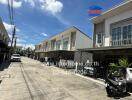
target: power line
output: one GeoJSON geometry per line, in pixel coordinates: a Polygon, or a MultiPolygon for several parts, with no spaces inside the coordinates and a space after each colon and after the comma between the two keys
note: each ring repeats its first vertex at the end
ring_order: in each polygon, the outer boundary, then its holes
{"type": "Polygon", "coordinates": [[[9,17],[10,23],[12,26],[12,17],[10,4],[10,0],[8,0],[8,7],[9,17]]]}
{"type": "Polygon", "coordinates": [[[11,14],[12,18],[12,23],[14,26],[14,13],[13,8],[14,4],[13,6],[13,0],[11,0],[11,8],[12,16],[11,14]]]}
{"type": "Polygon", "coordinates": [[[15,31],[14,18],[13,14],[14,16],[13,9],[13,0],[8,0],[8,4],[9,18],[12,30],[12,36],[11,45],[11,49],[13,47],[13,43],[15,35],[16,29],[15,31]]]}

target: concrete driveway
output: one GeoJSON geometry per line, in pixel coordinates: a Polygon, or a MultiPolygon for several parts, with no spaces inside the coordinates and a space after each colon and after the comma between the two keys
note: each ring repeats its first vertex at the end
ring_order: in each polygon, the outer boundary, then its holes
{"type": "MultiPolygon", "coordinates": [[[[108,98],[106,94],[105,88],[104,86],[100,84],[87,79],[82,78],[74,74],[55,67],[51,67],[45,66],[41,63],[35,60],[30,59],[25,57],[22,57],[22,61],[21,63],[17,62],[13,62],[10,66],[6,72],[7,73],[2,76],[4,77],[2,82],[0,85],[0,100],[113,100],[113,98],[108,98]]],[[[121,98],[121,100],[132,100],[132,96],[127,96],[129,97],[121,98]]]]}

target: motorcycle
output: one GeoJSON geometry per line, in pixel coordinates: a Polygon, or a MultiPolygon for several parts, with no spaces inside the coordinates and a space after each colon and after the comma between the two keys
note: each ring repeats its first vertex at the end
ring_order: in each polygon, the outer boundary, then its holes
{"type": "Polygon", "coordinates": [[[126,79],[122,77],[118,77],[110,75],[109,74],[106,80],[106,90],[107,94],[109,97],[116,96],[121,96],[126,93],[127,93],[126,87],[127,87],[126,83],[126,79]]]}

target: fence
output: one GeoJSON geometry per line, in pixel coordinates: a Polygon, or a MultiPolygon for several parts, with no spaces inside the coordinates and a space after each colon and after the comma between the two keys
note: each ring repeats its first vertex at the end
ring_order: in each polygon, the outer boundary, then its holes
{"type": "Polygon", "coordinates": [[[106,72],[105,67],[100,64],[101,63],[95,62],[91,62],[87,63],[78,63],[76,67],[76,72],[80,74],[86,75],[96,78],[105,78],[105,74],[106,72]]]}
{"type": "Polygon", "coordinates": [[[73,68],[71,69],[75,68],[75,62],[72,60],[65,60],[61,59],[59,62],[59,67],[64,68],[73,68]]]}

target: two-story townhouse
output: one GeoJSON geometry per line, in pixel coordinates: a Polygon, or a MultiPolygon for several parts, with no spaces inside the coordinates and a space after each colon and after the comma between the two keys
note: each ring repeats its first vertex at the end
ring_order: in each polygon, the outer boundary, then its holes
{"type": "Polygon", "coordinates": [[[132,61],[132,1],[130,0],[128,0],[114,7],[103,13],[99,16],[95,17],[91,19],[93,23],[94,28],[93,36],[93,48],[89,49],[83,49],[79,51],[84,52],[88,52],[92,54],[93,54],[93,58],[92,56],[93,61],[97,61],[107,63],[107,64],[111,62],[116,62],[119,58],[124,57],[128,58],[129,61],[132,61]]]}
{"type": "Polygon", "coordinates": [[[10,40],[9,36],[4,26],[1,18],[0,19],[0,63],[1,63],[8,58],[9,54],[8,56],[9,52],[9,49],[8,44],[10,40]]]}
{"type": "Polygon", "coordinates": [[[40,44],[36,45],[35,48],[36,46],[35,50],[37,58],[42,59],[40,58],[48,57],[56,59],[61,59],[59,58],[66,59],[70,59],[74,60],[75,51],[78,49],[85,48],[91,48],[93,43],[92,44],[92,39],[89,37],[84,33],[77,28],[73,26],[74,27],[71,27],[62,32],[59,33],[47,39],[40,44]],[[39,48],[39,45],[43,45],[42,49],[39,48]]]}

